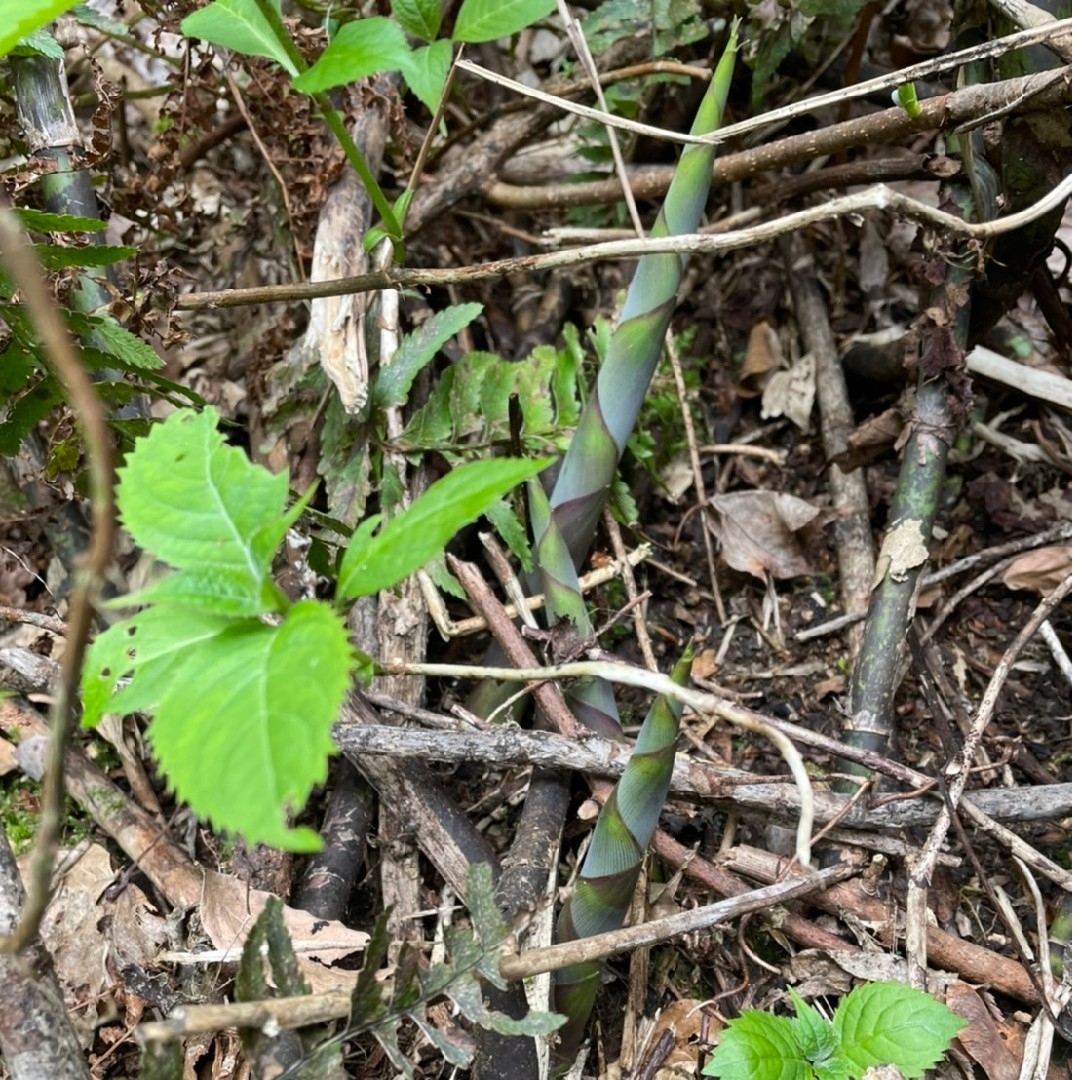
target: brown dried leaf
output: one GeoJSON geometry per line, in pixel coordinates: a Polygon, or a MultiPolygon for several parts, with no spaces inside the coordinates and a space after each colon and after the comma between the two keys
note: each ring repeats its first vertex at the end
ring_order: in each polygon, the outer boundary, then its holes
{"type": "Polygon", "coordinates": [[[1071,572],[1071,545],[1051,545],[1022,554],[1012,561],[1002,574],[1002,581],[1009,589],[1037,591],[1044,597],[1050,594],[1071,572]]]}
{"type": "Polygon", "coordinates": [[[905,423],[902,411],[895,407],[865,421],[849,435],[847,450],[833,458],[832,462],[846,473],[873,462],[886,453],[892,453],[904,430],[905,423]]]}
{"type": "Polygon", "coordinates": [[[953,1012],[968,1021],[968,1026],[961,1030],[958,1039],[962,1047],[985,1072],[990,1080],[1015,1080],[1019,1077],[1025,1041],[1016,1026],[992,1018],[980,994],[968,984],[958,981],[946,989],[946,1003],[953,1012]]]}
{"type": "MultiPolygon", "coordinates": [[[[347,927],[342,922],[319,919],[307,912],[286,905],[282,912],[304,977],[316,993],[350,988],[355,981],[355,973],[334,970],[325,966],[367,947],[370,935],[347,927]]],[[[240,949],[253,924],[272,894],[251,888],[237,878],[215,872],[206,872],[200,913],[203,925],[217,950],[240,949]]]]}
{"type": "Polygon", "coordinates": [[[764,581],[768,574],[783,579],[812,573],[812,567],[804,553],[806,534],[799,534],[812,524],[820,525],[827,519],[820,509],[794,496],[765,491],[751,491],[712,496],[710,502],[716,514],[707,518],[722,546],[722,558],[733,569],[750,573],[764,581]]]}
{"type": "Polygon", "coordinates": [[[816,362],[812,352],[801,357],[791,368],[785,366],[775,372],[764,389],[761,406],[761,413],[763,420],[785,415],[802,431],[808,431],[816,392],[816,362]]]}
{"type": "Polygon", "coordinates": [[[769,322],[763,320],[756,323],[750,331],[744,361],[737,380],[737,390],[740,396],[750,398],[758,396],[762,393],[773,373],[780,368],[784,361],[782,346],[776,330],[769,322]]]}

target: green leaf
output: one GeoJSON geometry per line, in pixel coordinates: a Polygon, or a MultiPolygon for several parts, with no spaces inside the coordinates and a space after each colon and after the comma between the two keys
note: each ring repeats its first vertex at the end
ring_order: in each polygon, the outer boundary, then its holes
{"type": "Polygon", "coordinates": [[[80,337],[92,338],[99,347],[108,354],[110,360],[127,370],[154,371],[164,368],[164,362],[152,347],[123,326],[112,315],[84,315],[70,310],[67,314],[69,326],[80,337]]]}
{"type": "Polygon", "coordinates": [[[7,408],[5,417],[0,426],[0,454],[10,457],[18,456],[21,440],[36,428],[39,421],[64,400],[59,384],[50,376],[40,381],[7,408]]]}
{"type": "Polygon", "coordinates": [[[73,247],[48,244],[34,244],[33,249],[42,265],[48,271],[56,271],[73,267],[82,268],[95,268],[108,266],[129,258],[138,253],[136,248],[124,246],[92,245],[73,247]]]}
{"type": "Polygon", "coordinates": [[[391,0],[391,10],[394,18],[406,32],[426,41],[434,41],[438,34],[442,17],[441,6],[439,0],[391,0]]]}
{"type": "MultiPolygon", "coordinates": [[[[267,58],[276,61],[293,77],[299,72],[269,23],[251,0],[214,0],[214,2],[184,18],[181,23],[181,31],[186,36],[200,39],[245,55],[267,58]]],[[[280,15],[280,0],[273,0],[275,9],[280,15]]]]}
{"type": "Polygon", "coordinates": [[[217,411],[208,408],[201,413],[180,409],[139,442],[119,474],[117,501],[123,523],[137,543],[177,569],[198,571],[206,581],[213,580],[221,596],[230,598],[226,610],[232,614],[256,614],[279,609],[278,595],[267,577],[273,555],[299,510],[283,516],[283,507],[288,491],[288,477],[252,464],[240,448],[226,446],[217,429],[217,411]]]}
{"type": "Polygon", "coordinates": [[[445,39],[416,49],[402,66],[402,73],[410,89],[434,115],[438,108],[452,61],[452,43],[445,39]]]}
{"type": "Polygon", "coordinates": [[[820,1076],[823,1066],[828,1068],[837,1050],[839,1038],[832,1024],[819,1013],[807,1005],[794,990],[789,990],[796,1014],[795,1024],[796,1036],[807,1060],[813,1063],[815,1070],[820,1076]]]}
{"type": "Polygon", "coordinates": [[[888,1063],[896,1065],[906,1077],[917,1078],[941,1059],[951,1040],[967,1023],[929,995],[897,982],[865,983],[843,998],[838,1006],[833,1024],[839,1038],[840,1052],[852,1064],[852,1076],[860,1076],[871,1066],[888,1063]]]}
{"type": "Polygon", "coordinates": [[[735,1019],[725,1030],[712,1058],[702,1070],[703,1075],[720,1077],[724,1080],[811,1080],[812,1072],[799,1040],[796,1023],[792,1020],[752,1010],[735,1019]]]}
{"type": "Polygon", "coordinates": [[[475,519],[495,500],[519,483],[545,468],[551,461],[536,462],[508,459],[475,462],[454,470],[434,484],[401,514],[390,521],[374,537],[362,525],[350,543],[343,558],[337,592],[338,600],[373,594],[402,580],[438,554],[461,527],[475,519]]]}
{"type": "Polygon", "coordinates": [[[388,18],[377,16],[348,23],[338,32],[315,64],[307,71],[293,79],[294,88],[309,93],[315,93],[350,83],[379,72],[401,70],[408,64],[411,51],[401,27],[388,18]]]}
{"type": "Polygon", "coordinates": [[[20,40],[47,24],[75,5],[74,0],[0,0],[0,44],[0,57],[9,54],[20,40]]]}
{"type": "Polygon", "coordinates": [[[454,335],[470,324],[484,309],[478,302],[453,306],[435,314],[404,338],[394,355],[386,366],[380,369],[376,377],[372,393],[373,403],[378,407],[400,406],[406,403],[409,390],[416,375],[454,335]]]}
{"type": "Polygon", "coordinates": [[[106,229],[106,222],[96,218],[46,212],[28,208],[17,208],[13,211],[24,229],[35,232],[100,232],[106,229]]]}
{"type": "Polygon", "coordinates": [[[514,34],[551,13],[556,6],[554,0],[464,0],[457,18],[452,36],[455,41],[478,43],[494,40],[514,34]]]}
{"type": "Polygon", "coordinates": [[[64,51],[47,28],[38,28],[19,42],[11,51],[12,56],[41,56],[56,60],[64,60],[64,51]]]}
{"type": "Polygon", "coordinates": [[[189,651],[201,649],[205,643],[219,637],[235,621],[219,614],[186,610],[179,619],[175,609],[162,607],[145,610],[99,634],[89,648],[83,670],[83,725],[94,727],[105,712],[114,711],[153,713],[170,689],[183,658],[189,651]],[[130,683],[120,688],[120,682],[130,676],[130,683]]]}
{"type": "MultiPolygon", "coordinates": [[[[184,651],[170,650],[176,660],[165,673],[163,657],[155,657],[157,706],[147,733],[154,753],[164,766],[172,789],[201,817],[220,829],[242,834],[251,843],[261,842],[297,851],[318,850],[318,835],[307,829],[289,829],[283,818],[283,806],[301,807],[315,784],[325,781],[328,755],[335,750],[329,734],[349,685],[351,654],[346,628],[330,608],[313,600],[294,604],[281,624],[273,627],[253,618],[240,622],[220,620],[218,633],[188,643],[184,651]]],[[[143,695],[143,656],[137,644],[132,683],[108,704],[108,711],[122,711],[143,695]]],[[[164,608],[155,610],[159,631],[171,635],[188,620],[164,608]]]]}

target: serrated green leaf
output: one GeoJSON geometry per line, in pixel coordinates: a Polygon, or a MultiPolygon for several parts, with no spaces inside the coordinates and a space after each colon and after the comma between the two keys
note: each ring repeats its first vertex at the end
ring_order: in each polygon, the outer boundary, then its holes
{"type": "Polygon", "coordinates": [[[112,365],[121,367],[126,370],[155,371],[164,367],[164,362],[151,346],[121,325],[115,318],[109,315],[86,315],[73,311],[67,311],[68,323],[74,333],[81,337],[92,338],[105,353],[112,365]]]}
{"type": "Polygon", "coordinates": [[[389,363],[379,370],[373,387],[372,398],[375,405],[385,407],[405,405],[413,380],[418,373],[454,335],[470,324],[484,310],[480,303],[467,303],[453,306],[437,313],[405,337],[389,363]]]}
{"type": "Polygon", "coordinates": [[[519,483],[538,472],[549,463],[503,459],[475,462],[454,470],[434,484],[401,514],[389,522],[373,537],[360,529],[349,544],[343,558],[337,592],[338,600],[371,595],[404,579],[439,553],[460,528],[474,520],[497,498],[519,483]]]}
{"type": "Polygon", "coordinates": [[[0,52],[0,56],[8,55],[19,41],[50,22],[75,5],[73,0],[1,0],[0,5],[0,52]]]}
{"type": "Polygon", "coordinates": [[[255,619],[231,623],[218,635],[186,650],[164,692],[148,730],[149,741],[178,797],[217,828],[241,834],[251,843],[260,842],[296,851],[318,850],[320,838],[309,829],[290,829],[283,818],[283,807],[301,808],[313,786],[326,780],[328,756],[335,750],[329,734],[349,685],[351,653],[346,627],[329,607],[314,601],[302,601],[291,607],[281,625],[271,626],[255,619]]]}
{"type": "Polygon", "coordinates": [[[25,230],[35,232],[54,232],[58,233],[77,232],[100,232],[106,230],[106,222],[96,218],[47,212],[29,208],[15,208],[13,212],[25,230]]]}
{"type": "Polygon", "coordinates": [[[391,0],[391,10],[394,18],[406,32],[426,41],[432,41],[437,37],[442,17],[440,0],[391,0]]]}
{"type": "Polygon", "coordinates": [[[940,1060],[951,1041],[967,1023],[930,995],[898,983],[866,983],[845,996],[838,1006],[833,1024],[839,1039],[840,1052],[853,1066],[853,1075],[858,1076],[874,1065],[889,1063],[897,1066],[906,1077],[916,1078],[940,1060]]]}
{"type": "MultiPolygon", "coordinates": [[[[184,18],[181,23],[181,31],[186,36],[200,39],[245,55],[267,58],[276,61],[292,76],[296,76],[298,71],[269,23],[251,0],[214,0],[214,2],[184,18]]],[[[273,0],[275,9],[280,14],[280,0],[273,0]]]]}
{"type": "Polygon", "coordinates": [[[45,244],[31,245],[43,267],[48,271],[56,271],[69,268],[99,268],[108,266],[129,258],[138,253],[136,248],[124,246],[92,245],[73,247],[45,244]]]}
{"type": "Polygon", "coordinates": [[[269,585],[268,570],[274,554],[299,509],[286,516],[282,511],[289,487],[286,473],[275,475],[249,461],[241,449],[227,446],[216,429],[218,414],[211,408],[199,413],[184,409],[175,413],[138,443],[119,473],[117,500],[122,522],[138,544],[178,570],[196,570],[205,576],[215,575],[223,596],[231,597],[229,612],[236,614],[235,600],[247,597],[246,615],[278,609],[277,594],[269,585]]]}
{"type": "Polygon", "coordinates": [[[374,73],[401,70],[408,62],[411,51],[401,27],[388,18],[377,16],[351,22],[342,27],[315,64],[305,72],[293,79],[293,88],[308,93],[315,93],[351,83],[374,73]]]}
{"type": "Polygon", "coordinates": [[[83,669],[83,725],[92,727],[108,711],[153,712],[172,685],[181,660],[189,650],[198,649],[217,638],[233,623],[231,619],[203,612],[184,612],[181,619],[169,608],[150,608],[111,627],[96,638],[89,648],[83,669]],[[129,676],[131,683],[119,689],[119,682],[129,676]]]}
{"type": "Polygon", "coordinates": [[[119,19],[113,18],[88,6],[88,4],[80,2],[73,8],[71,13],[80,25],[98,30],[104,34],[115,36],[124,36],[130,31],[126,23],[119,19]]]}
{"type": "Polygon", "coordinates": [[[51,59],[60,61],[64,60],[64,50],[46,28],[38,28],[15,45],[11,51],[12,56],[41,56],[51,59]]]}
{"type": "Polygon", "coordinates": [[[796,1015],[795,1021],[796,1037],[807,1060],[813,1063],[816,1071],[820,1074],[823,1064],[827,1065],[836,1051],[839,1039],[831,1023],[815,1010],[809,1007],[794,990],[789,990],[796,1015]]]}
{"type": "Polygon", "coordinates": [[[448,77],[452,60],[452,43],[448,40],[444,39],[417,49],[411,53],[408,59],[402,66],[402,73],[410,89],[430,111],[434,115],[438,108],[446,81],[448,77]]]}
{"type": "Polygon", "coordinates": [[[464,0],[456,20],[452,37],[455,41],[478,43],[495,40],[514,34],[551,13],[556,5],[554,0],[464,0]]]}
{"type": "Polygon", "coordinates": [[[792,1020],[753,1010],[742,1015],[730,1023],[723,1033],[712,1058],[702,1070],[703,1075],[720,1077],[724,1080],[812,1080],[812,1070],[802,1053],[795,1024],[792,1020]]]}
{"type": "Polygon", "coordinates": [[[485,515],[494,526],[499,536],[519,562],[524,573],[530,573],[533,568],[532,548],[525,529],[509,501],[500,498],[485,509],[485,515]]]}

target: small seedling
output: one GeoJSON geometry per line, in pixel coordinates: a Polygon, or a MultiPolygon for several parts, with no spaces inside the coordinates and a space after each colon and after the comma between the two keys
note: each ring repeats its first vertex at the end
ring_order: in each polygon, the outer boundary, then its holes
{"type": "Polygon", "coordinates": [[[730,1024],[702,1074],[728,1080],[859,1080],[870,1067],[891,1063],[912,1080],[939,1061],[952,1039],[967,1023],[928,994],[898,983],[866,983],[842,998],[831,1023],[791,991],[795,1017],[781,1017],[755,1010],[747,1011],[730,1024]]]}

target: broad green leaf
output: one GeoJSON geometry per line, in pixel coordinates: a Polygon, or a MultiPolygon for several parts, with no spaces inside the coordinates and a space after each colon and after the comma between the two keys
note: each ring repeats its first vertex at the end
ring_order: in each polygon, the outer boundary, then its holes
{"type": "Polygon", "coordinates": [[[799,1041],[796,1025],[792,1020],[753,1010],[737,1017],[725,1030],[711,1060],[702,1069],[703,1075],[720,1077],[724,1080],[811,1080],[812,1072],[799,1041]]]}
{"type": "Polygon", "coordinates": [[[335,750],[329,734],[349,685],[351,653],[347,632],[339,617],[327,606],[311,600],[295,604],[278,627],[254,619],[226,626],[218,635],[186,649],[157,707],[148,735],[153,751],[165,766],[170,784],[198,815],[218,828],[241,834],[251,843],[261,842],[300,852],[318,849],[318,835],[308,829],[290,829],[285,822],[283,807],[301,808],[313,786],[326,779],[328,755],[335,750]]]}
{"type": "Polygon", "coordinates": [[[373,594],[404,579],[439,553],[459,529],[479,516],[489,505],[516,485],[546,467],[551,462],[498,459],[466,464],[440,479],[401,514],[390,521],[374,536],[362,527],[350,542],[343,558],[337,592],[338,600],[373,594]]]}
{"type": "Polygon", "coordinates": [[[967,1023],[929,995],[897,982],[866,983],[845,996],[838,1006],[833,1024],[839,1039],[840,1052],[852,1066],[852,1075],[857,1077],[874,1065],[889,1063],[897,1066],[906,1077],[918,1078],[942,1057],[950,1042],[967,1023]]]}
{"type": "Polygon", "coordinates": [[[401,70],[408,63],[411,51],[401,27],[388,18],[377,16],[351,22],[342,27],[315,64],[307,71],[293,79],[294,88],[309,93],[315,93],[351,83],[374,73],[401,70]]]}
{"type": "MultiPolygon", "coordinates": [[[[214,0],[214,2],[184,18],[181,23],[181,31],[185,36],[202,39],[241,54],[275,60],[293,77],[299,72],[269,23],[251,0],[214,0]]],[[[280,13],[280,0],[273,0],[275,9],[280,13]]]]}
{"type": "Polygon", "coordinates": [[[212,408],[199,413],[184,409],[175,413],[138,443],[118,475],[117,502],[123,523],[138,544],[178,570],[196,570],[205,575],[215,575],[223,594],[233,599],[228,610],[235,611],[235,598],[247,597],[249,614],[277,609],[276,594],[269,588],[268,573],[271,561],[292,520],[282,512],[289,486],[286,473],[275,475],[249,461],[241,449],[227,446],[216,428],[218,416],[212,408]]]}
{"type": "Polygon", "coordinates": [[[391,0],[391,10],[394,18],[407,33],[429,42],[437,37],[442,17],[440,0],[391,0]]]}
{"type": "Polygon", "coordinates": [[[452,61],[452,43],[444,39],[416,49],[402,66],[402,73],[410,89],[433,114],[437,111],[452,61]]]}
{"type": "Polygon", "coordinates": [[[551,13],[556,5],[554,0],[464,0],[457,18],[452,36],[455,41],[478,43],[494,40],[514,34],[551,13]]]}
{"type": "Polygon", "coordinates": [[[89,648],[83,670],[83,725],[93,727],[105,712],[154,712],[172,686],[180,664],[189,651],[200,650],[205,643],[218,638],[235,621],[217,614],[197,611],[178,612],[175,608],[161,607],[147,609],[99,634],[89,648]],[[130,681],[120,689],[119,683],[130,676],[130,681]]]}
{"type": "Polygon", "coordinates": [[[375,405],[381,407],[404,405],[415,376],[455,334],[470,324],[484,310],[480,303],[466,303],[448,308],[435,314],[404,338],[388,365],[379,369],[373,388],[372,398],[375,405]]]}
{"type": "Polygon", "coordinates": [[[42,265],[48,271],[55,271],[74,267],[79,268],[95,268],[108,266],[131,257],[137,253],[137,248],[124,246],[92,245],[75,247],[46,244],[34,244],[33,249],[42,265]]]}
{"type": "Polygon", "coordinates": [[[0,0],[0,52],[0,56],[8,55],[21,39],[30,35],[36,30],[44,26],[75,5],[74,0],[0,0]]]}
{"type": "Polygon", "coordinates": [[[106,222],[96,218],[46,212],[28,208],[17,208],[13,211],[24,229],[35,232],[100,232],[107,228],[106,222]]]}

